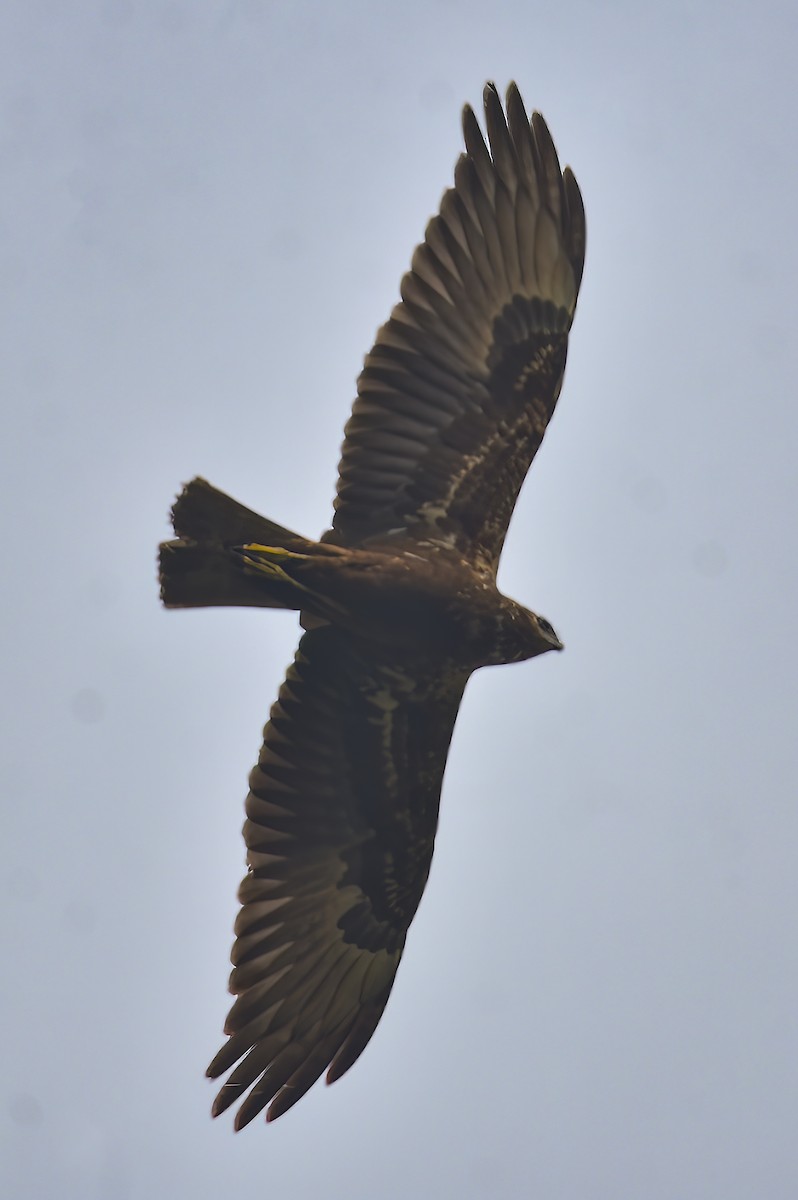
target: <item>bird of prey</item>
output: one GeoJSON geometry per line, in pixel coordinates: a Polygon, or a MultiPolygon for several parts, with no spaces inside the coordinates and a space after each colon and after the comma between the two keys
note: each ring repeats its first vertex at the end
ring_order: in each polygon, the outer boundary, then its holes
{"type": "Polygon", "coordinates": [[[250,776],[244,830],[249,870],[240,887],[229,988],[236,997],[225,1024],[226,1041],[206,1071],[213,1079],[231,1071],[215,1100],[214,1116],[240,1100],[235,1125],[239,1130],[268,1105],[267,1121],[282,1115],[326,1072],[329,1083],[349,1069],[367,1045],[383,1013],[430,869],[446,758],[465,684],[478,667],[521,661],[563,647],[549,622],[498,592],[496,577],[502,546],[521,485],[540,444],[560,393],[585,251],[585,212],[574,174],[561,168],[547,125],[537,111],[529,119],[516,86],[509,86],[505,108],[491,83],[483,90],[487,142],[471,107],[463,109],[464,153],[404,277],[398,302],[365,360],[343,445],[332,528],[316,543],[247,509],[200,478],[188,483],[171,511],[176,538],[160,547],[161,596],[167,608],[237,605],[298,610],[304,632],[265,729],[260,757],[250,776]]]}

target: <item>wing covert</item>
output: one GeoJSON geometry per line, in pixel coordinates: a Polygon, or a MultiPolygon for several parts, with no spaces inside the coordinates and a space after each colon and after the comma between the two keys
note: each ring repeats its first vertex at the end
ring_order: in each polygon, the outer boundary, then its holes
{"type": "Polygon", "coordinates": [[[435,837],[442,775],[465,678],[448,681],[412,678],[403,668],[371,662],[344,633],[328,626],[305,633],[266,727],[259,762],[251,774],[244,833],[250,869],[241,886],[230,988],[237,997],[224,1026],[229,1038],[207,1070],[214,1078],[235,1067],[213,1105],[216,1116],[250,1089],[236,1116],[236,1129],[244,1126],[271,1101],[267,1119],[274,1119],[297,1101],[328,1066],[328,1083],[343,1074],[365,1048],[387,1003],[410,924],[427,880],[435,837]]]}
{"type": "Polygon", "coordinates": [[[466,151],[456,164],[454,186],[443,194],[439,215],[432,218],[401,285],[401,301],[380,331],[358,381],[358,395],[345,431],[331,540],[352,545],[393,535],[456,547],[472,561],[495,572],[516,497],[552,414],[560,389],[585,252],[584,210],[576,180],[568,168],[562,173],[549,130],[538,112],[529,121],[515,84],[508,89],[506,117],[494,85],[486,86],[484,98],[488,144],[470,107],[464,109],[463,128],[466,151]]]}

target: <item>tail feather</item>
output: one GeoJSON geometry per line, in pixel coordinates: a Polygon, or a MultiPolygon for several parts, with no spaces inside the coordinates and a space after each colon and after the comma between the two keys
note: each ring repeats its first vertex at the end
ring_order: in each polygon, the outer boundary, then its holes
{"type": "Polygon", "coordinates": [[[301,593],[291,581],[279,574],[254,576],[237,548],[254,543],[278,547],[291,546],[300,552],[313,544],[302,537],[243,506],[202,479],[198,478],[187,484],[172,508],[172,518],[177,540],[162,543],[158,554],[162,601],[167,608],[221,606],[266,607],[299,610],[302,602],[301,593]]]}
{"type": "Polygon", "coordinates": [[[198,476],[186,485],[172,508],[172,521],[177,538],[207,545],[225,546],[256,542],[277,546],[292,544],[300,545],[306,542],[301,536],[263,517],[234,500],[198,476]]]}
{"type": "Polygon", "coordinates": [[[159,571],[162,603],[168,608],[227,606],[291,609],[298,610],[303,602],[295,586],[279,578],[255,578],[245,573],[243,561],[233,550],[187,544],[181,541],[162,543],[159,552],[159,571]]]}

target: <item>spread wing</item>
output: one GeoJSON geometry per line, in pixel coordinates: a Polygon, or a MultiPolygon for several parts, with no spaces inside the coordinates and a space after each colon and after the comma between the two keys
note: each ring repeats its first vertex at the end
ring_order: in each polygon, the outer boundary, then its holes
{"type": "Polygon", "coordinates": [[[301,1097],[328,1066],[328,1083],[341,1076],[359,1056],[376,1028],[390,994],[408,928],[419,903],[430,869],[445,760],[466,678],[414,679],[404,669],[368,661],[345,634],[328,625],[305,634],[267,723],[260,759],[251,776],[244,831],[250,869],[241,886],[230,989],[237,997],[225,1023],[228,1039],[207,1070],[214,1079],[238,1063],[218,1094],[213,1111],[216,1116],[251,1088],[236,1114],[236,1128],[242,1128],[270,1101],[267,1120],[281,1115],[301,1097]]]}
{"type": "Polygon", "coordinates": [[[401,285],[402,300],[378,334],[358,382],[358,395],[346,429],[330,540],[352,545],[396,531],[416,540],[455,547],[476,564],[495,571],[517,495],[545,431],[560,390],[585,252],[584,208],[576,181],[569,168],[562,173],[548,128],[538,112],[529,121],[516,86],[508,89],[506,117],[493,84],[483,93],[489,150],[470,106],[464,109],[463,123],[466,151],[456,165],[454,186],[443,195],[439,216],[432,218],[401,285]]]}

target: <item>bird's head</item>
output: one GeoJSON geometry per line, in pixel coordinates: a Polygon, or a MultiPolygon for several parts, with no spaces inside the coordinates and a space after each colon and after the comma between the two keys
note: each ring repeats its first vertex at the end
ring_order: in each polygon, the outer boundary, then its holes
{"type": "Polygon", "coordinates": [[[501,645],[502,662],[519,662],[539,655],[551,650],[562,650],[564,647],[549,621],[512,600],[506,599],[504,609],[499,641],[501,645]]]}

